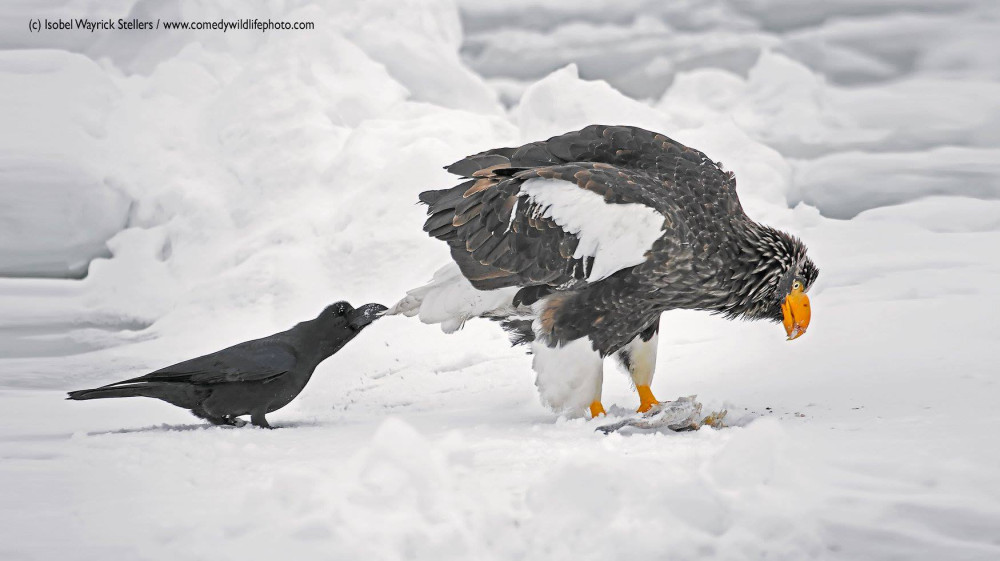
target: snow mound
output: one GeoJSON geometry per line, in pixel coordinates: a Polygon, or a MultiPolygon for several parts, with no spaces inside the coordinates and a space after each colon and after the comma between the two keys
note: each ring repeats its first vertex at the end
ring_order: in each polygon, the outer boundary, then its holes
{"type": "Polygon", "coordinates": [[[662,115],[641,102],[629,99],[603,81],[581,80],[576,64],[571,64],[552,73],[527,88],[513,114],[525,140],[530,141],[547,138],[572,130],[576,130],[593,123],[614,124],[628,124],[654,130],[666,130],[668,122],[662,115]]]}
{"type": "MultiPolygon", "coordinates": [[[[1000,335],[989,310],[1000,308],[999,131],[998,3],[972,0],[836,0],[820,4],[779,0],[622,1],[514,0],[502,3],[438,0],[348,2],[55,1],[15,5],[0,15],[0,80],[0,412],[0,557],[15,559],[188,559],[214,552],[220,559],[589,559],[632,557],[691,559],[997,559],[1000,448],[989,445],[1000,413],[993,350],[1000,335]],[[650,127],[704,152],[736,174],[742,203],[750,217],[801,236],[822,272],[810,295],[815,312],[809,335],[789,344],[775,325],[726,321],[700,312],[669,312],[661,319],[657,395],[699,395],[708,411],[728,410],[733,429],[595,434],[595,422],[553,416],[539,402],[528,357],[489,322],[472,322],[452,336],[408,318],[385,317],[322,366],[299,398],[273,416],[277,431],[217,430],[158,400],[66,403],[63,391],[119,380],[286,328],[337,300],[392,303],[450,260],[446,246],[423,235],[417,193],[457,183],[441,166],[482,150],[546,138],[596,122],[650,127]],[[317,29],[300,33],[27,33],[27,19],[71,16],[314,20],[317,29]]],[[[635,392],[608,359],[602,399],[613,416],[635,411],[635,392]]]]}
{"type": "Polygon", "coordinates": [[[108,163],[102,142],[109,132],[105,121],[120,92],[98,65],[86,57],[57,51],[22,53],[0,52],[0,78],[7,85],[0,94],[0,128],[18,133],[0,135],[0,259],[0,276],[79,277],[85,275],[90,260],[109,255],[104,243],[128,224],[131,198],[116,185],[106,170],[108,163]]]}

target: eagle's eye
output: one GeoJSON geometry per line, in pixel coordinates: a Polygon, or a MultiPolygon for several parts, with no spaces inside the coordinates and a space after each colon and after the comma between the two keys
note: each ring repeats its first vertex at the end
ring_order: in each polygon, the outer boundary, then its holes
{"type": "Polygon", "coordinates": [[[792,289],[794,291],[800,291],[804,289],[803,285],[800,280],[796,280],[793,282],[792,289]]]}

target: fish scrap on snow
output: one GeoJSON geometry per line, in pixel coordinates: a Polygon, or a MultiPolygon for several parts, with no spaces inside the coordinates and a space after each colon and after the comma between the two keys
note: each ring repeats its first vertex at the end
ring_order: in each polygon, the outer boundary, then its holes
{"type": "Polygon", "coordinates": [[[724,410],[711,413],[707,416],[702,414],[702,404],[696,400],[697,395],[680,397],[672,401],[660,402],[644,412],[639,412],[622,420],[597,427],[596,431],[606,434],[628,427],[651,430],[664,428],[676,432],[696,430],[703,426],[709,426],[713,428],[722,428],[726,426],[725,419],[728,411],[724,410]]]}

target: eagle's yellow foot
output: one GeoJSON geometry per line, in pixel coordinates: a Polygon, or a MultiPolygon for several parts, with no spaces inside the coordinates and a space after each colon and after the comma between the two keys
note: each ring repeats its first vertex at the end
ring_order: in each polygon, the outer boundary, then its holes
{"type": "Polygon", "coordinates": [[[596,418],[601,415],[606,415],[605,409],[600,401],[595,401],[590,404],[590,412],[592,418],[596,418]]]}
{"type": "Polygon", "coordinates": [[[659,402],[652,393],[650,387],[647,385],[637,385],[636,388],[640,398],[640,405],[636,412],[644,413],[650,410],[653,405],[659,404],[659,402]]]}

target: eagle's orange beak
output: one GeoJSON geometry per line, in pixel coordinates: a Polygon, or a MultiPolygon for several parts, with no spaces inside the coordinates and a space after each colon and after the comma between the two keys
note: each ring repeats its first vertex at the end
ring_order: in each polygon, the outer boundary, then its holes
{"type": "Polygon", "coordinates": [[[811,314],[809,300],[808,296],[803,292],[801,288],[796,288],[787,296],[782,304],[783,320],[784,327],[788,336],[788,340],[793,340],[805,333],[810,321],[811,314]]]}

